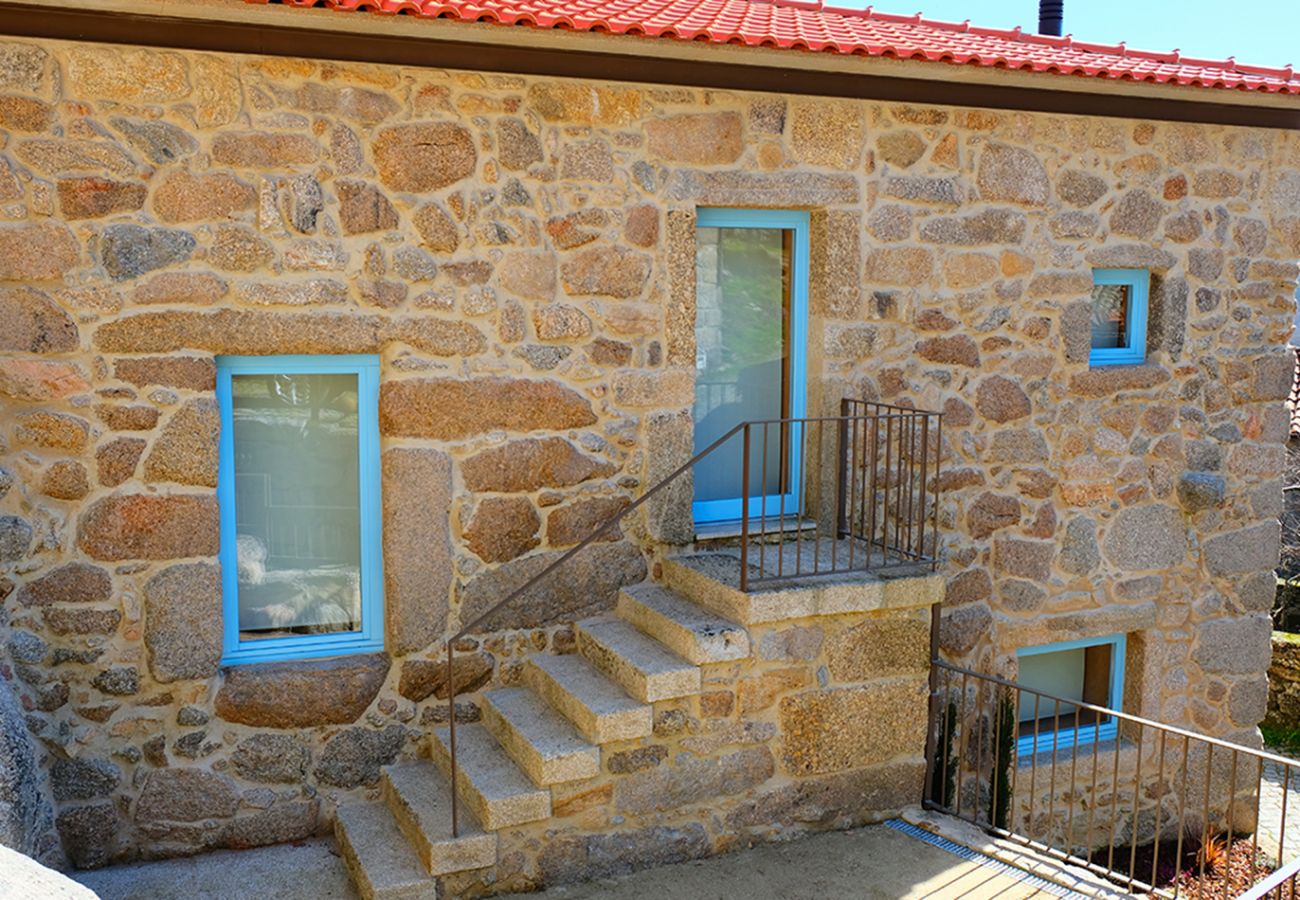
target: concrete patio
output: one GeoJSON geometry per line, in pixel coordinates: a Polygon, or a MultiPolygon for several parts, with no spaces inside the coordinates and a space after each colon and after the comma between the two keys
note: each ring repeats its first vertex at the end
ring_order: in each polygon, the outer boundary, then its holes
{"type": "MultiPolygon", "coordinates": [[[[678,896],[707,900],[743,897],[747,900],[790,900],[814,897],[824,900],[883,900],[936,897],[970,900],[1019,900],[1063,895],[1059,888],[1050,893],[987,862],[971,861],[883,824],[845,832],[829,833],[717,857],[551,889],[541,893],[513,896],[553,900],[633,900],[678,896]]],[[[189,900],[275,897],[279,900],[343,900],[357,897],[330,839],[245,851],[227,851],[183,859],[138,864],[76,874],[76,879],[106,900],[166,900],[183,897],[189,900]]]]}

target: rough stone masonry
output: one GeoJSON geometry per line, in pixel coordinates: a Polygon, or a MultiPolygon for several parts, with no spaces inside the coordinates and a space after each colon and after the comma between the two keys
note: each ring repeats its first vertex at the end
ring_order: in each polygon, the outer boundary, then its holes
{"type": "MultiPolygon", "coordinates": [[[[944,410],[943,485],[944,653],[993,671],[1012,672],[1021,645],[1128,631],[1130,711],[1249,743],[1265,710],[1281,460],[1293,359],[1285,350],[1300,256],[1300,135],[1270,130],[887,104],[49,42],[0,43],[0,453],[0,659],[45,762],[63,847],[75,866],[298,838],[324,827],[337,797],[373,789],[380,764],[416,753],[420,730],[443,719],[450,682],[467,691],[457,715],[475,718],[474,690],[513,682],[528,651],[572,649],[571,620],[609,605],[617,586],[641,580],[664,547],[690,537],[689,495],[651,506],[485,635],[465,642],[454,673],[441,664],[444,639],[689,456],[694,362],[694,214],[701,205],[811,208],[810,409],[835,410],[844,395],[944,410]],[[321,662],[221,669],[214,355],[381,353],[386,652],[321,662]],[[1092,267],[1147,267],[1154,278],[1146,365],[1090,370],[1088,301],[1092,267]]],[[[750,805],[727,828],[797,819],[821,828],[824,797],[869,790],[848,780],[801,793],[753,710],[809,707],[809,716],[919,717],[910,699],[826,709],[814,677],[800,669],[752,688],[757,702],[719,696],[668,716],[661,728],[706,729],[709,764],[689,765],[654,748],[628,753],[616,765],[654,773],[616,809],[603,796],[574,798],[592,834],[634,815],[642,859],[676,858],[723,848],[722,825],[680,824],[662,804],[705,783],[750,805]]],[[[558,843],[542,864],[517,860],[522,880],[631,852],[612,835],[558,843]]],[[[795,630],[773,654],[817,659],[823,638],[795,630]]],[[[830,779],[845,763],[843,746],[815,762],[830,779]]]]}

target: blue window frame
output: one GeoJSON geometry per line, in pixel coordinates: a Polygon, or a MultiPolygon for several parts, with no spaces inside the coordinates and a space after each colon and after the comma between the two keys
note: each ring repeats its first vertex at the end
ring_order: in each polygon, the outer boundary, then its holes
{"type": "Polygon", "coordinates": [[[1093,275],[1090,366],[1139,364],[1145,361],[1150,274],[1146,269],[1095,269],[1093,275]]]}
{"type": "MultiPolygon", "coordinates": [[[[708,402],[707,389],[738,389],[739,385],[701,385],[698,309],[697,327],[696,450],[700,450],[737,421],[805,417],[806,407],[810,230],[810,213],[798,210],[766,209],[703,208],[697,210],[698,229],[753,229],[782,231],[788,235],[788,270],[785,274],[788,307],[788,322],[784,338],[787,367],[783,375],[785,396],[778,401],[783,412],[777,415],[744,411],[718,423],[715,434],[702,429],[701,402],[708,402]]],[[[778,440],[791,451],[782,456],[786,470],[779,475],[785,486],[763,496],[750,496],[748,516],[799,515],[802,501],[802,426],[792,424],[778,440]]],[[[696,468],[697,496],[692,505],[695,524],[735,522],[742,518],[742,498],[738,496],[701,496],[701,486],[711,478],[707,465],[696,468]]],[[[756,432],[752,437],[756,447],[750,467],[756,471],[762,468],[757,447],[760,437],[756,432]]],[[[735,454],[717,456],[717,463],[735,468],[735,454]]],[[[739,472],[732,472],[729,479],[738,483],[739,472]]],[[[726,475],[717,475],[718,482],[727,481],[726,475]]],[[[774,461],[778,454],[774,449],[770,456],[774,461]]],[[[770,427],[774,440],[777,426],[770,427]]],[[[733,439],[739,448],[739,437],[733,439]]]]}
{"type": "Polygon", "coordinates": [[[217,392],[221,423],[218,487],[223,604],[223,665],[331,656],[383,649],[383,624],[380,480],[378,421],[378,356],[311,356],[217,357],[217,392]]]}
{"type": "Polygon", "coordinates": [[[1115,718],[1081,710],[1064,701],[1077,700],[1114,710],[1122,706],[1126,644],[1126,635],[1121,634],[1024,648],[1017,652],[1020,671],[1017,681],[1020,685],[1061,699],[1059,719],[1056,702],[1030,693],[1022,693],[1017,713],[1018,725],[1017,752],[1021,757],[1055,749],[1067,749],[1115,739],[1118,731],[1115,718]]]}

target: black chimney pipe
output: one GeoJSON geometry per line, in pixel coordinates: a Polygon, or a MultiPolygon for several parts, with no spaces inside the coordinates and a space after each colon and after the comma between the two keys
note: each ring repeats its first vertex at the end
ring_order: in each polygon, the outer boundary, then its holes
{"type": "Polygon", "coordinates": [[[1063,27],[1064,0],[1039,0],[1039,21],[1038,32],[1043,35],[1056,36],[1062,36],[1063,27]]]}

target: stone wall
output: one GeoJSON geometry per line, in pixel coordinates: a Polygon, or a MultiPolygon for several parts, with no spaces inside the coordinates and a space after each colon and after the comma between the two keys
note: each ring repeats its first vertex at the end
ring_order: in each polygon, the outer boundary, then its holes
{"type": "Polygon", "coordinates": [[[1272,659],[1268,671],[1269,691],[1266,721],[1275,728],[1300,728],[1300,636],[1285,632],[1275,632],[1272,637],[1272,659]]]}
{"type": "MultiPolygon", "coordinates": [[[[1276,131],[897,105],[68,44],[0,44],[0,420],[0,564],[14,687],[52,771],[60,832],[75,864],[293,839],[318,829],[339,794],[373,783],[380,762],[416,753],[419,732],[442,717],[449,673],[468,690],[512,681],[528,651],[570,648],[569,620],[608,605],[618,584],[641,580],[664,542],[690,539],[689,491],[675,491],[497,623],[500,632],[467,641],[457,673],[441,668],[442,640],[689,456],[694,338],[694,211],[699,205],[812,208],[810,408],[833,410],[843,394],[944,410],[945,653],[996,671],[1011,671],[1018,645],[1140,629],[1149,649],[1129,675],[1137,712],[1244,740],[1263,714],[1281,451],[1292,362],[1284,350],[1300,253],[1300,138],[1276,131]],[[220,670],[214,354],[381,353],[386,653],[322,663],[220,670]],[[1101,371],[1087,367],[1090,267],[1149,266],[1154,276],[1148,364],[1101,371]]],[[[745,728],[739,704],[724,720],[745,728]]]]}
{"type": "Polygon", "coordinates": [[[59,843],[53,829],[53,807],[49,794],[47,777],[40,767],[38,754],[21,708],[8,682],[0,678],[0,845],[51,863],[60,861],[59,843]]]}
{"type": "Polygon", "coordinates": [[[465,873],[443,879],[444,896],[473,896],[610,876],[649,866],[684,861],[811,832],[883,820],[918,802],[924,781],[925,705],[928,690],[929,610],[925,602],[933,592],[921,590],[884,612],[806,618],[750,627],[751,659],[702,666],[702,693],[694,698],[655,702],[652,737],[602,746],[601,773],[594,779],[552,786],[552,818],[501,831],[497,870],[465,873]]]}

